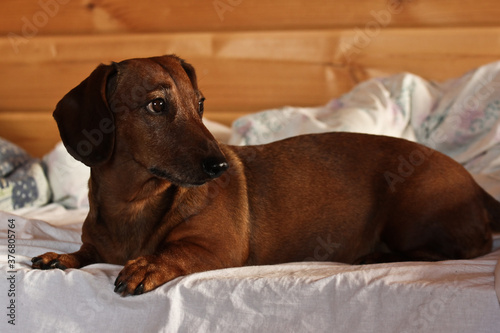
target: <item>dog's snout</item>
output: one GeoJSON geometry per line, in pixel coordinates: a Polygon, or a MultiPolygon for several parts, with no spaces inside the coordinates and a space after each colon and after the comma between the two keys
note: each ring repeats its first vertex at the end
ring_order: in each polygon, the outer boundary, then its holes
{"type": "Polygon", "coordinates": [[[223,172],[227,170],[229,166],[226,160],[225,159],[215,158],[206,158],[202,163],[202,165],[204,172],[212,178],[216,178],[220,176],[223,172]]]}

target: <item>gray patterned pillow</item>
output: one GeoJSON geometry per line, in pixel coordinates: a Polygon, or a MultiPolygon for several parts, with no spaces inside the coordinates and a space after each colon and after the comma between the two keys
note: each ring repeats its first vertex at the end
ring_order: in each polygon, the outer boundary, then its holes
{"type": "Polygon", "coordinates": [[[0,210],[11,211],[21,208],[28,207],[36,207],[41,206],[49,202],[51,195],[50,188],[42,164],[39,160],[31,158],[25,151],[7,140],[0,138],[0,210]]]}

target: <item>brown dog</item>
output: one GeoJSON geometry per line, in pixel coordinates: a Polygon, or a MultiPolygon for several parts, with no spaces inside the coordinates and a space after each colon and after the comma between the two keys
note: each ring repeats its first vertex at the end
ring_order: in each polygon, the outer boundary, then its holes
{"type": "Polygon", "coordinates": [[[99,262],[125,265],[115,282],[115,291],[121,295],[145,293],[181,275],[222,268],[310,260],[325,260],[349,263],[365,263],[401,260],[436,260],[470,258],[485,254],[492,249],[491,229],[500,230],[500,204],[479,187],[460,165],[444,155],[415,143],[395,138],[359,134],[337,133],[301,136],[262,146],[236,147],[218,144],[202,123],[203,97],[198,88],[194,68],[174,55],[144,59],[134,59],[99,67],[59,102],[54,113],[64,145],[74,157],[92,168],[89,186],[90,210],[83,226],[82,248],[71,254],[48,253],[32,259],[34,268],[76,268],[99,262]]]}

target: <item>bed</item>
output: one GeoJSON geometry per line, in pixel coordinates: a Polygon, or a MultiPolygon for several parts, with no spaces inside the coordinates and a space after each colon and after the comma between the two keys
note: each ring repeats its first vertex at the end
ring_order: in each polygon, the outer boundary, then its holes
{"type": "MultiPolygon", "coordinates": [[[[409,262],[360,266],[323,262],[303,262],[217,270],[180,277],[147,294],[136,297],[121,297],[113,292],[113,282],[122,267],[108,264],[95,264],[79,269],[40,271],[30,269],[30,258],[47,251],[72,252],[79,248],[81,224],[86,215],[88,206],[86,181],[89,169],[71,158],[60,143],[41,160],[31,158],[14,144],[4,141],[0,147],[2,153],[2,205],[0,232],[2,254],[0,268],[4,277],[0,281],[0,290],[4,291],[4,327],[9,328],[11,319],[19,331],[65,331],[69,332],[106,331],[112,326],[115,331],[216,332],[254,331],[403,332],[496,332],[500,327],[500,235],[495,235],[494,251],[477,259],[436,262],[409,262]]],[[[451,156],[463,164],[490,193],[500,199],[500,112],[500,61],[473,70],[458,78],[439,83],[431,82],[408,72],[365,81],[349,92],[319,107],[286,107],[258,112],[237,119],[231,128],[208,120],[206,124],[220,141],[236,144],[260,144],[299,134],[332,131],[352,131],[395,136],[424,143],[451,156]],[[464,103],[475,107],[463,112],[464,103]]],[[[319,243],[318,253],[326,253],[329,248],[326,240],[319,243]]]]}
{"type": "MultiPolygon", "coordinates": [[[[492,252],[477,259],[434,262],[408,262],[357,266],[328,262],[301,262],[217,270],[180,277],[140,297],[121,297],[113,292],[113,283],[122,266],[95,263],[79,270],[38,271],[30,269],[30,258],[45,252],[73,252],[79,248],[82,223],[88,211],[87,184],[89,169],[73,159],[64,149],[51,114],[57,101],[100,63],[176,52],[196,67],[200,86],[207,98],[205,123],[219,141],[237,145],[261,144],[300,134],[334,131],[360,132],[393,136],[422,143],[449,155],[467,168],[481,186],[500,201],[500,29],[498,22],[500,11],[497,1],[403,1],[369,0],[309,1],[307,6],[300,0],[274,1],[170,1],[152,0],[125,5],[116,1],[39,1],[2,1],[0,27],[0,161],[0,309],[0,331],[39,332],[479,332],[500,332],[500,234],[495,234],[492,252]]],[[[318,254],[330,251],[327,238],[318,243],[318,254]]]]}

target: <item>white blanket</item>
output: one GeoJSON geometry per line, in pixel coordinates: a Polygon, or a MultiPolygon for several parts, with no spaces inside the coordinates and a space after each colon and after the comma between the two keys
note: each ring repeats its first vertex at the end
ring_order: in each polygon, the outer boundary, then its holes
{"type": "Polygon", "coordinates": [[[476,178],[481,185],[500,199],[500,62],[495,62],[469,72],[457,79],[452,79],[443,83],[430,82],[413,74],[404,73],[384,78],[373,79],[360,84],[348,93],[320,107],[307,108],[289,107],[252,114],[237,120],[233,125],[230,143],[239,145],[265,143],[300,134],[337,131],[359,132],[400,137],[422,143],[448,155],[464,165],[476,178]]]}
{"type": "MultiPolygon", "coordinates": [[[[121,297],[113,292],[113,282],[122,267],[108,264],[95,264],[79,269],[43,271],[30,269],[30,258],[46,251],[71,252],[79,249],[81,224],[61,225],[57,227],[38,220],[32,220],[0,212],[0,253],[8,253],[6,241],[9,220],[15,219],[15,267],[12,272],[3,256],[0,265],[0,306],[3,310],[0,322],[1,332],[272,332],[497,332],[500,325],[500,306],[494,290],[494,270],[500,255],[500,250],[475,260],[448,261],[433,263],[402,263],[361,266],[352,266],[333,263],[300,263],[227,269],[200,273],[175,279],[152,292],[139,296],[121,297]],[[14,326],[9,323],[9,303],[15,301],[14,326]],[[8,297],[8,289],[15,291],[15,297],[8,297]]],[[[85,216],[86,210],[68,211],[52,204],[42,212],[42,216],[51,216],[53,222],[85,216]]],[[[495,247],[500,248],[500,238],[495,247]]]]}

